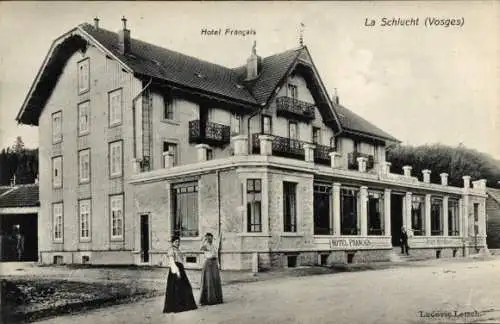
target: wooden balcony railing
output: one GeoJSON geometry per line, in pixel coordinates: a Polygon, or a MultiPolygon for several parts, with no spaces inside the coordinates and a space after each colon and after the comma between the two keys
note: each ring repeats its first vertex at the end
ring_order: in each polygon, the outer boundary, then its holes
{"type": "Polygon", "coordinates": [[[310,103],[305,102],[300,100],[283,96],[285,97],[278,97],[276,100],[277,110],[277,114],[285,117],[289,117],[307,121],[313,120],[315,117],[315,105],[310,103]]]}
{"type": "Polygon", "coordinates": [[[348,154],[348,169],[355,170],[359,169],[358,168],[358,163],[357,158],[359,157],[363,157],[367,158],[366,166],[366,170],[369,170],[374,168],[374,157],[373,155],[357,152],[353,152],[348,154]]]}
{"type": "Polygon", "coordinates": [[[207,121],[208,122],[203,123],[199,120],[194,120],[189,122],[189,141],[190,143],[218,145],[224,145],[230,143],[230,126],[225,125],[207,121]],[[202,124],[205,124],[203,128],[202,124]]]}

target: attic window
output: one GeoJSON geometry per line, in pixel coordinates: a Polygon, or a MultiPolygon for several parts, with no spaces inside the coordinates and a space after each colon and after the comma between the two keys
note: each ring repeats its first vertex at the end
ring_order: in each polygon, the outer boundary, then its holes
{"type": "Polygon", "coordinates": [[[153,62],[158,66],[160,66],[162,64],[158,61],[153,59],[153,62]]]}
{"type": "Polygon", "coordinates": [[[206,79],[206,76],[200,73],[195,73],[195,76],[202,79],[206,79]]]}

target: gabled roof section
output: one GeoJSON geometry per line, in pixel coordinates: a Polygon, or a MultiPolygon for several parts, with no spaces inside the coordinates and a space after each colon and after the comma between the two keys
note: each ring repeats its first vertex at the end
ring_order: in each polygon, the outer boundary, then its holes
{"type": "Polygon", "coordinates": [[[0,191],[4,192],[0,196],[0,208],[14,208],[33,207],[37,207],[40,205],[39,200],[39,188],[38,184],[28,184],[26,185],[22,185],[11,187],[0,187],[0,191]]]}
{"type": "Polygon", "coordinates": [[[246,65],[233,69],[205,61],[132,38],[130,54],[124,55],[120,52],[118,34],[89,24],[84,23],[66,33],[54,41],[34,81],[16,118],[18,122],[31,125],[38,125],[38,119],[59,78],[68,60],[76,51],[85,49],[89,43],[120,63],[125,70],[134,73],[140,77],[155,78],[170,85],[209,94],[221,99],[228,100],[236,105],[244,105],[250,107],[266,106],[274,96],[278,87],[282,85],[288,76],[297,69],[307,73],[316,88],[313,95],[317,104],[323,107],[322,113],[332,114],[324,120],[341,130],[358,135],[393,141],[398,140],[344,107],[335,105],[331,101],[318,73],[307,47],[301,47],[263,58],[261,72],[255,80],[245,82],[246,65]]]}
{"type": "Polygon", "coordinates": [[[400,141],[391,135],[369,122],[365,119],[339,104],[335,104],[334,108],[337,112],[344,132],[353,134],[361,136],[374,137],[381,139],[399,143],[400,141]]]}
{"type": "Polygon", "coordinates": [[[132,69],[135,73],[149,77],[157,78],[174,84],[207,92],[237,101],[253,104],[257,103],[255,99],[246,88],[242,87],[237,74],[232,69],[160,47],[137,39],[131,39],[131,45],[130,54],[122,55],[119,49],[118,34],[101,28],[97,29],[93,26],[89,24],[81,24],[80,28],[132,69]]]}

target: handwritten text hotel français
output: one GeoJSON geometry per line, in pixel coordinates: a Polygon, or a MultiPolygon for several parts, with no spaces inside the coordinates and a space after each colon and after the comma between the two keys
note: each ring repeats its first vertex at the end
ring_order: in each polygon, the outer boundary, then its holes
{"type": "Polygon", "coordinates": [[[442,27],[446,28],[453,27],[463,27],[465,22],[464,17],[458,18],[445,18],[427,17],[424,19],[417,17],[406,18],[394,17],[390,18],[385,17],[381,18],[365,18],[364,26],[369,27],[373,27],[377,26],[384,27],[411,27],[415,26],[419,27],[423,25],[424,26],[429,28],[432,27],[442,27]]]}

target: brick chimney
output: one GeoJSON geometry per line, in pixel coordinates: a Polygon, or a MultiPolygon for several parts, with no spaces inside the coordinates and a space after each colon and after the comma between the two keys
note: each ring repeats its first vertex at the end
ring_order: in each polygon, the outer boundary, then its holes
{"type": "Polygon", "coordinates": [[[94,27],[97,31],[99,28],[99,19],[100,18],[96,17],[94,19],[94,27]]]}
{"type": "Polygon", "coordinates": [[[129,53],[130,51],[131,45],[130,30],[126,28],[127,19],[124,17],[121,19],[123,23],[123,29],[119,31],[118,35],[119,37],[119,46],[121,54],[125,55],[129,53]]]}
{"type": "Polygon", "coordinates": [[[256,42],[255,40],[252,48],[252,52],[250,56],[247,60],[246,76],[246,80],[252,80],[256,78],[259,74],[261,69],[262,61],[261,57],[257,55],[256,50],[256,42]]]}

